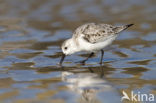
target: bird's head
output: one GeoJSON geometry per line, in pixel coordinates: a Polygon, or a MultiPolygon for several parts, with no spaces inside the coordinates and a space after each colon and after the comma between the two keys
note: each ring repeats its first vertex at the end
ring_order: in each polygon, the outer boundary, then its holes
{"type": "Polygon", "coordinates": [[[64,41],[61,47],[63,54],[68,55],[70,55],[76,52],[76,48],[75,44],[72,39],[68,39],[64,41]]]}
{"type": "Polygon", "coordinates": [[[64,41],[61,47],[62,51],[62,57],[60,63],[61,65],[66,55],[70,55],[78,51],[77,45],[76,47],[74,40],[73,42],[73,39],[68,39],[64,41]]]}

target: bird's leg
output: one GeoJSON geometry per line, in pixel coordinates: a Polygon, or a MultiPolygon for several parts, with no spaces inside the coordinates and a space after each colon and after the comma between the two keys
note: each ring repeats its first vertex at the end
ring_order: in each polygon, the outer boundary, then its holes
{"type": "Polygon", "coordinates": [[[94,52],[93,52],[84,60],[80,61],[80,63],[85,64],[85,63],[88,59],[94,55],[94,52]]]}
{"type": "Polygon", "coordinates": [[[99,64],[102,64],[104,54],[104,50],[101,50],[101,58],[99,64]]]}

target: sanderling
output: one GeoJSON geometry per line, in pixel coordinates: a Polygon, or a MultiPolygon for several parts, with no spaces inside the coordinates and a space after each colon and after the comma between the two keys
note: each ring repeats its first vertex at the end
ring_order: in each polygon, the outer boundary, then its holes
{"type": "Polygon", "coordinates": [[[90,55],[84,60],[80,62],[84,64],[95,52],[100,51],[101,51],[101,55],[100,64],[102,64],[103,57],[104,53],[104,50],[102,50],[113,42],[111,41],[114,41],[120,32],[124,30],[133,25],[134,24],[130,24],[121,26],[114,26],[107,24],[101,24],[91,23],[87,23],[77,28],[73,34],[72,38],[68,39],[64,41],[61,47],[62,49],[62,57],[59,64],[62,65],[62,63],[66,55],[68,55],[72,54],[76,52],[83,51],[90,52],[90,55]]]}

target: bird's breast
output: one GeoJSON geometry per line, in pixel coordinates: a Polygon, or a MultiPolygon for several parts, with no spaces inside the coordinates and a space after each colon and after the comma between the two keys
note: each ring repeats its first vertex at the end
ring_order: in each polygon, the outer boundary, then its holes
{"type": "Polygon", "coordinates": [[[114,41],[116,37],[111,37],[113,38],[110,38],[104,41],[95,43],[90,43],[82,39],[80,39],[78,40],[80,45],[81,50],[84,51],[92,52],[93,51],[98,51],[102,49],[103,49],[109,45],[114,41]]]}

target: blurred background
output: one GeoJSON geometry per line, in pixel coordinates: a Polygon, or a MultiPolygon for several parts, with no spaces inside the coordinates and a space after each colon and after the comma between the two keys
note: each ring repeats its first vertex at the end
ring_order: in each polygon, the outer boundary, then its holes
{"type": "MultiPolygon", "coordinates": [[[[123,90],[130,96],[131,91],[156,95],[156,22],[156,0],[65,0],[67,1],[59,0],[0,0],[0,102],[3,103],[75,103],[121,103],[122,92],[123,90]],[[87,55],[83,53],[79,53],[66,57],[64,64],[64,68],[57,67],[57,63],[59,62],[61,53],[60,47],[62,42],[71,36],[73,31],[79,26],[87,22],[106,23],[116,25],[134,23],[135,25],[122,33],[112,45],[110,46],[112,49],[105,51],[104,61],[104,65],[100,66],[98,63],[100,54],[99,53],[93,58],[88,61],[85,66],[75,63],[77,61],[84,59],[87,55]]],[[[125,103],[130,103],[132,102],[124,100],[125,103]]]]}

